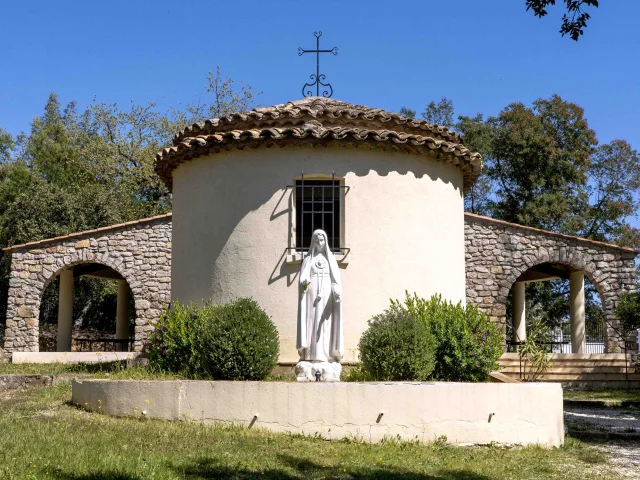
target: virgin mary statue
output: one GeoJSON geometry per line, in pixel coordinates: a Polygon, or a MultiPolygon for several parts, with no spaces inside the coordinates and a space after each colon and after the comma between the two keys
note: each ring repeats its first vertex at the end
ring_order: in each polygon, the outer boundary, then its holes
{"type": "Polygon", "coordinates": [[[340,274],[337,262],[328,245],[327,236],[323,230],[316,230],[312,236],[310,248],[303,260],[299,280],[301,292],[297,329],[297,349],[300,355],[300,361],[297,366],[296,371],[299,380],[323,379],[335,381],[339,379],[341,369],[340,362],[344,354],[341,293],[342,293],[340,274]]]}

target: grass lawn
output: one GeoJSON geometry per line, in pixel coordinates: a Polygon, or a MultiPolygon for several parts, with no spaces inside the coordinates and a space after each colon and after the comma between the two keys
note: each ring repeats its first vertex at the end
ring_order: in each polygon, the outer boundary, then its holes
{"type": "Polygon", "coordinates": [[[564,399],[567,400],[594,401],[602,401],[614,405],[619,404],[625,401],[629,401],[640,402],[640,389],[628,389],[588,390],[574,391],[564,389],[564,399]]]}
{"type": "Polygon", "coordinates": [[[0,375],[13,374],[55,375],[91,374],[97,378],[128,379],[175,379],[182,378],[174,374],[163,372],[157,372],[150,368],[139,366],[127,368],[125,362],[108,362],[108,363],[86,364],[77,363],[75,364],[53,363],[45,364],[28,363],[22,364],[0,363],[0,375]]]}
{"type": "Polygon", "coordinates": [[[195,424],[138,419],[120,419],[82,411],[68,404],[71,394],[70,384],[16,392],[0,401],[0,479],[124,480],[153,479],[247,479],[252,478],[281,479],[487,479],[557,479],[574,478],[589,479],[604,478],[612,480],[618,478],[601,450],[569,438],[565,447],[548,450],[536,447],[509,449],[494,447],[453,447],[438,443],[430,445],[390,442],[372,445],[353,441],[333,441],[234,427],[212,427],[195,424]]]}

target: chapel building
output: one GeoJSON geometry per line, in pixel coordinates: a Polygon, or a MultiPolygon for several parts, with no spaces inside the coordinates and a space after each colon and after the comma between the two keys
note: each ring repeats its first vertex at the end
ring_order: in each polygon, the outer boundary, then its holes
{"type": "Polygon", "coordinates": [[[293,364],[299,359],[295,347],[299,288],[297,276],[314,229],[324,229],[341,270],[346,363],[357,361],[357,344],[368,320],[388,307],[390,299],[401,299],[407,290],[427,298],[438,293],[449,301],[476,304],[504,329],[506,344],[526,336],[524,283],[563,278],[570,280],[571,336],[558,343],[574,354],[624,352],[625,342],[617,336],[614,309],[622,293],[634,291],[636,280],[634,250],[464,213],[464,195],[482,172],[482,156],[469,150],[457,133],[442,127],[386,111],[318,97],[311,98],[235,114],[185,128],[157,157],[156,171],[173,193],[172,214],[7,248],[4,253],[12,255],[9,299],[4,340],[5,357],[15,352],[38,352],[39,309],[43,291],[52,279],[60,277],[58,350],[71,350],[73,277],[88,275],[120,281],[117,338],[141,352],[148,332],[170,301],[188,302],[206,299],[222,302],[239,297],[252,297],[274,320],[281,338],[281,364],[293,364]],[[598,289],[604,315],[599,351],[589,353],[589,332],[585,330],[584,276],[598,289]],[[135,330],[129,333],[126,305],[131,294],[135,302],[135,330]],[[507,298],[512,295],[513,313],[507,320],[507,298]]]}

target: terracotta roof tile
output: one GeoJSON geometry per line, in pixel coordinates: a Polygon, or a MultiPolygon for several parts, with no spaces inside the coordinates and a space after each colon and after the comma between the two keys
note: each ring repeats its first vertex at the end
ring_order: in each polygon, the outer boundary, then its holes
{"type": "Polygon", "coordinates": [[[431,156],[458,166],[463,172],[465,190],[472,185],[482,169],[482,157],[465,147],[460,136],[449,129],[420,120],[410,119],[399,114],[320,97],[310,97],[302,100],[230,115],[221,119],[214,119],[187,127],[174,138],[173,146],[162,151],[156,157],[156,171],[170,189],[172,185],[172,171],[181,163],[200,156],[236,149],[278,146],[325,146],[377,148],[431,156]]]}

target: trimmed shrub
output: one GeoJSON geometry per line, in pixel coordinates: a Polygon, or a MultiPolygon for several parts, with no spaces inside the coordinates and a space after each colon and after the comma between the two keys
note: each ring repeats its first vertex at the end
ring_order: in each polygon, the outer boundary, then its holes
{"type": "Polygon", "coordinates": [[[149,336],[146,350],[151,367],[164,371],[173,372],[193,378],[224,380],[260,380],[268,376],[276,365],[279,352],[279,338],[276,328],[271,319],[258,305],[255,301],[247,298],[241,298],[226,304],[214,305],[208,303],[201,307],[197,304],[183,305],[176,302],[171,309],[166,310],[157,324],[155,329],[149,336]]]}
{"type": "Polygon", "coordinates": [[[197,353],[195,349],[196,339],[202,328],[201,311],[200,307],[194,303],[186,305],[175,302],[172,307],[165,310],[156,324],[154,329],[147,338],[146,351],[150,366],[161,371],[171,372],[195,378],[198,374],[197,353]]]}
{"type": "Polygon", "coordinates": [[[456,304],[442,300],[439,294],[428,300],[407,293],[404,302],[392,301],[392,308],[408,312],[413,317],[428,325],[436,340],[434,379],[445,381],[465,381],[470,382],[487,381],[489,371],[498,369],[498,360],[502,354],[503,335],[495,323],[491,321],[487,314],[479,312],[476,306],[456,304]]]}
{"type": "Polygon", "coordinates": [[[203,313],[203,328],[197,342],[200,368],[207,378],[223,380],[261,380],[268,376],[276,366],[279,352],[279,338],[277,330],[272,320],[253,299],[241,298],[227,304],[204,308],[203,313]]]}
{"type": "Polygon", "coordinates": [[[372,380],[387,381],[423,381],[429,378],[434,368],[434,354],[436,343],[435,339],[428,326],[402,308],[393,307],[369,320],[369,326],[360,339],[359,348],[363,376],[372,380]]]}

